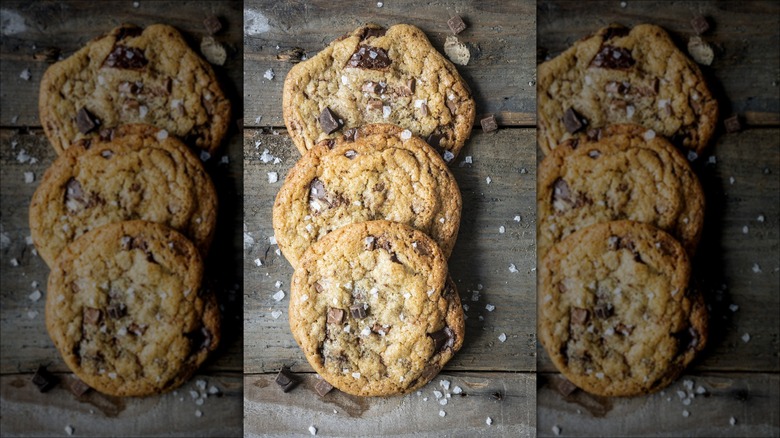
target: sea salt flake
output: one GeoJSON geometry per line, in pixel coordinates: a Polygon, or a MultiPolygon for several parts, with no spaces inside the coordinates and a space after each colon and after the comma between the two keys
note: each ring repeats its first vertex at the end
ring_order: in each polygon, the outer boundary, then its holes
{"type": "Polygon", "coordinates": [[[519,272],[514,263],[509,265],[509,270],[511,273],[515,273],[519,272]]]}
{"type": "Polygon", "coordinates": [[[494,309],[495,311],[495,306],[491,304],[487,304],[485,307],[487,311],[492,312],[494,309]]]}
{"type": "Polygon", "coordinates": [[[449,390],[451,382],[448,380],[440,380],[439,385],[445,390],[449,390]]]}
{"type": "Polygon", "coordinates": [[[499,228],[499,232],[500,234],[504,234],[505,232],[505,228],[504,226],[500,226],[499,228]]]}
{"type": "Polygon", "coordinates": [[[493,421],[491,417],[487,417],[485,422],[488,426],[492,425],[493,421]]]}
{"type": "Polygon", "coordinates": [[[520,222],[521,221],[521,217],[520,215],[516,215],[513,220],[516,222],[520,222]]]}
{"type": "Polygon", "coordinates": [[[446,416],[446,412],[444,410],[440,410],[439,412],[439,416],[442,417],[446,416]]]}
{"type": "Polygon", "coordinates": [[[506,341],[507,337],[505,333],[501,333],[498,337],[498,340],[503,343],[504,342],[506,341]]]}
{"type": "Polygon", "coordinates": [[[457,395],[462,393],[462,388],[458,386],[455,386],[452,391],[452,393],[457,395]]]}
{"type": "Polygon", "coordinates": [[[553,433],[557,436],[560,435],[561,431],[561,429],[559,426],[555,425],[551,427],[551,429],[553,433]]]}
{"type": "Polygon", "coordinates": [[[731,312],[735,312],[738,311],[739,307],[737,304],[731,304],[730,306],[729,304],[729,309],[731,312]]]}
{"type": "Polygon", "coordinates": [[[200,410],[196,410],[195,412],[195,416],[199,418],[203,416],[203,412],[200,410]]]}
{"type": "Polygon", "coordinates": [[[748,343],[750,341],[751,337],[749,333],[744,333],[741,338],[744,343],[748,343]]]}
{"type": "Polygon", "coordinates": [[[690,416],[690,412],[687,410],[683,410],[682,412],[682,416],[687,418],[688,417],[690,416]]]}
{"type": "Polygon", "coordinates": [[[451,161],[455,158],[454,154],[450,151],[449,150],[445,150],[443,154],[443,158],[446,162],[450,162],[451,161]]]}
{"type": "Polygon", "coordinates": [[[33,172],[24,172],[24,177],[25,183],[29,183],[27,184],[34,182],[35,178],[35,176],[33,172]]]}
{"type": "Polygon", "coordinates": [[[435,397],[437,400],[442,398],[443,397],[443,393],[437,390],[434,390],[433,393],[435,397]]]}
{"type": "Polygon", "coordinates": [[[35,290],[28,296],[31,301],[36,302],[40,299],[42,295],[40,291],[41,290],[35,290]]]}
{"type": "Polygon", "coordinates": [[[732,426],[736,425],[737,421],[735,417],[730,417],[729,422],[730,425],[732,426]]]}
{"type": "Polygon", "coordinates": [[[411,138],[412,134],[410,130],[406,129],[407,130],[402,131],[400,135],[400,138],[403,140],[407,140],[411,138]]]}
{"type": "Polygon", "coordinates": [[[274,319],[278,319],[282,314],[282,312],[277,310],[273,311],[272,310],[271,314],[274,319]]]}
{"type": "Polygon", "coordinates": [[[276,172],[267,172],[268,182],[272,184],[277,182],[278,180],[278,173],[276,172]]]}
{"type": "Polygon", "coordinates": [[[743,225],[742,232],[744,234],[748,234],[749,232],[749,228],[746,224],[744,227],[743,225]]]}
{"type": "Polygon", "coordinates": [[[254,261],[254,264],[259,267],[263,265],[262,261],[258,258],[257,257],[254,261]]]}
{"type": "Polygon", "coordinates": [[[30,80],[31,76],[32,76],[30,71],[29,68],[25,68],[20,74],[20,78],[27,81],[30,80]]]}
{"type": "Polygon", "coordinates": [[[757,221],[762,223],[766,220],[765,219],[764,215],[760,215],[757,217],[757,221]]]}
{"type": "Polygon", "coordinates": [[[281,290],[280,290],[276,292],[272,297],[276,302],[280,301],[285,297],[285,293],[281,290]]]}
{"type": "Polygon", "coordinates": [[[315,426],[311,425],[308,429],[309,433],[314,436],[315,435],[317,434],[317,428],[315,426]]]}
{"type": "Polygon", "coordinates": [[[492,181],[491,177],[487,176],[489,177],[486,177],[486,184],[488,184],[489,185],[492,181]]]}
{"type": "Polygon", "coordinates": [[[758,263],[754,263],[752,267],[752,271],[755,273],[761,273],[762,271],[759,264],[758,263]]]}
{"type": "Polygon", "coordinates": [[[267,69],[264,74],[264,78],[268,80],[273,80],[275,76],[273,69],[267,69]]]}
{"type": "Polygon", "coordinates": [[[67,435],[73,435],[74,432],[74,428],[72,426],[68,425],[66,425],[64,429],[67,435]]]}

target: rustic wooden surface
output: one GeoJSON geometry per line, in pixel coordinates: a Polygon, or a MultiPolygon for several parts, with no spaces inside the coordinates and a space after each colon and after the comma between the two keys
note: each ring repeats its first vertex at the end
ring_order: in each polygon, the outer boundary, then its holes
{"type": "Polygon", "coordinates": [[[535,4],[531,2],[451,2],[385,1],[380,9],[375,2],[318,1],[295,4],[266,1],[245,3],[245,29],[244,206],[245,402],[245,435],[307,435],[310,424],[318,428],[318,436],[380,435],[469,436],[528,436],[536,434],[535,399],[535,142],[535,98],[535,4]],[[450,269],[464,304],[468,304],[465,346],[445,368],[444,373],[417,394],[386,398],[357,398],[333,391],[321,400],[312,390],[313,372],[289,332],[287,307],[292,269],[268,238],[272,236],[271,213],[274,199],[286,175],[299,156],[283,126],[281,102],[282,83],[291,63],[277,59],[277,54],[299,46],[311,57],[334,39],[368,21],[386,25],[409,23],[421,28],[440,52],[448,34],[447,19],[458,12],[470,26],[458,37],[469,46],[472,56],[468,66],[457,67],[475,94],[478,114],[497,113],[500,130],[485,135],[478,126],[452,168],[463,196],[463,213],[458,241],[450,261],[450,269]],[[444,377],[473,395],[465,397],[454,396],[445,407],[436,403],[433,391],[444,377]],[[272,380],[284,364],[303,377],[305,383],[285,395],[272,380]],[[280,161],[264,163],[261,158],[265,150],[280,161]],[[268,173],[276,171],[279,182],[269,184],[268,173]],[[271,297],[280,289],[286,297],[278,302],[271,297]],[[276,74],[272,81],[263,77],[269,68],[276,74]],[[500,402],[485,395],[500,392],[500,402]],[[472,156],[473,165],[462,163],[465,156],[472,156]],[[496,307],[492,313],[484,309],[489,303],[496,307]],[[508,337],[504,343],[497,339],[502,332],[508,337]],[[509,272],[513,263],[518,272],[509,272]]]}
{"type": "Polygon", "coordinates": [[[78,399],[61,385],[46,393],[41,394],[29,380],[39,365],[46,365],[62,380],[71,376],[45,331],[44,308],[48,268],[25,241],[30,234],[27,215],[30,200],[38,183],[56,156],[40,128],[37,108],[39,83],[48,63],[35,57],[46,48],[55,47],[66,57],[88,41],[123,22],[145,25],[161,22],[177,26],[194,48],[206,34],[202,21],[209,14],[219,15],[225,27],[215,38],[231,48],[226,66],[215,68],[225,89],[235,103],[234,114],[242,115],[242,69],[242,6],[240,2],[175,1],[155,2],[149,1],[131,2],[35,2],[7,1],[2,3],[2,41],[0,45],[0,101],[0,196],[0,334],[0,423],[2,436],[43,436],[66,435],[65,426],[72,426],[75,435],[107,436],[118,435],[238,436],[242,434],[242,323],[241,223],[242,165],[241,136],[234,126],[221,152],[206,165],[217,187],[220,204],[217,235],[208,263],[207,280],[219,293],[224,317],[222,347],[197,376],[173,393],[143,398],[112,398],[93,392],[78,399]],[[199,379],[219,388],[221,395],[209,397],[201,406],[189,394],[199,379]],[[34,302],[28,297],[37,288],[44,297],[34,302]],[[36,181],[26,184],[24,172],[33,172],[36,181]],[[19,76],[26,69],[31,73],[28,81],[19,76]],[[202,417],[195,417],[195,410],[201,410],[202,417]],[[228,163],[219,163],[227,155],[228,163]],[[24,160],[25,154],[35,160],[24,160]]]}
{"type": "Polygon", "coordinates": [[[538,2],[538,42],[541,56],[558,54],[576,40],[613,21],[631,26],[648,21],[666,28],[682,48],[693,33],[689,20],[700,13],[708,18],[713,28],[702,37],[717,48],[714,64],[702,68],[719,100],[723,120],[735,111],[747,125],[744,131],[727,135],[721,125],[712,146],[693,165],[705,188],[707,204],[704,234],[694,264],[694,275],[700,283],[711,312],[711,332],[707,349],[682,378],[661,393],[643,397],[602,399],[579,392],[565,398],[548,383],[558,375],[543,349],[538,347],[540,379],[538,407],[538,436],[602,436],[780,436],[780,307],[780,136],[780,56],[776,49],[780,44],[780,5],[776,2],[612,2],[538,2]],[[683,385],[687,379],[706,390],[685,406],[676,391],[691,392],[683,385]],[[732,416],[737,421],[733,427],[729,422],[732,416]]]}

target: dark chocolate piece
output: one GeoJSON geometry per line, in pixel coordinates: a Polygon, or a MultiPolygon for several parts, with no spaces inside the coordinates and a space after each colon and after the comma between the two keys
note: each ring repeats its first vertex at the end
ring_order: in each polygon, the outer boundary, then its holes
{"type": "Polygon", "coordinates": [[[106,310],[109,317],[113,319],[118,319],[122,317],[126,314],[126,306],[121,303],[111,303],[106,310]]]}
{"type": "Polygon", "coordinates": [[[315,201],[323,201],[327,202],[327,196],[325,187],[321,180],[315,177],[310,183],[309,198],[309,202],[315,201]]]}
{"type": "Polygon", "coordinates": [[[364,83],[362,87],[362,91],[376,94],[380,95],[384,93],[386,88],[386,83],[382,82],[377,82],[369,81],[364,83]]]}
{"type": "Polygon", "coordinates": [[[695,17],[691,21],[691,26],[697,35],[701,35],[710,29],[710,25],[706,17],[700,15],[695,17]]]}
{"type": "Polygon", "coordinates": [[[284,393],[286,393],[293,389],[298,383],[298,380],[288,367],[283,366],[277,375],[275,381],[281,388],[284,393]]]}
{"type": "Polygon", "coordinates": [[[66,188],[65,193],[64,200],[67,206],[69,201],[74,201],[83,205],[86,205],[86,201],[84,195],[82,187],[78,180],[70,178],[66,184],[66,188]]]}
{"type": "Polygon", "coordinates": [[[426,366],[423,370],[421,374],[421,377],[426,380],[430,380],[434,378],[439,372],[440,368],[436,365],[435,364],[431,364],[426,366]]]}
{"type": "Polygon", "coordinates": [[[635,61],[632,56],[630,51],[624,48],[607,45],[604,45],[591,62],[589,66],[610,69],[626,69],[634,65],[635,61]]]}
{"type": "Polygon", "coordinates": [[[451,348],[454,344],[454,334],[452,330],[448,327],[444,327],[444,328],[435,332],[427,334],[433,339],[434,345],[434,351],[438,352],[446,348],[451,348]]]}
{"type": "Polygon", "coordinates": [[[366,308],[365,310],[364,304],[355,304],[350,307],[351,316],[356,319],[362,319],[366,317],[367,315],[366,308]]]}
{"type": "Polygon", "coordinates": [[[587,322],[589,314],[588,310],[581,308],[576,307],[572,307],[570,313],[571,322],[579,325],[583,325],[587,322]]]}
{"type": "Polygon", "coordinates": [[[466,25],[460,16],[456,15],[448,19],[447,23],[452,32],[456,35],[460,33],[466,29],[466,25]]]}
{"type": "Polygon", "coordinates": [[[119,41],[129,37],[133,37],[141,35],[143,31],[140,27],[134,26],[124,26],[119,29],[116,37],[116,41],[119,41]]]}
{"type": "Polygon", "coordinates": [[[206,349],[210,346],[212,339],[212,335],[206,327],[202,327],[194,331],[186,334],[185,335],[190,341],[191,348],[193,352],[198,352],[196,351],[206,349]]]}
{"type": "Polygon", "coordinates": [[[203,24],[207,32],[211,35],[218,33],[222,28],[222,24],[219,18],[215,15],[210,15],[204,19],[203,24]]]}
{"type": "Polygon", "coordinates": [[[366,27],[360,37],[361,41],[366,40],[373,37],[380,37],[386,35],[386,29],[382,28],[372,28],[366,27]]]}
{"type": "Polygon", "coordinates": [[[440,145],[441,140],[445,137],[441,134],[436,133],[432,133],[427,137],[426,141],[430,146],[434,148],[438,148],[440,145]]]}
{"type": "Polygon", "coordinates": [[[92,325],[96,325],[99,323],[101,316],[101,312],[99,309],[90,307],[84,307],[82,312],[83,314],[83,322],[92,325]]]}
{"type": "Polygon", "coordinates": [[[319,121],[321,128],[326,134],[330,134],[338,129],[340,125],[336,116],[333,112],[329,107],[325,107],[319,117],[319,121]]]}
{"type": "Polygon", "coordinates": [[[346,130],[343,135],[345,141],[352,142],[356,141],[358,131],[357,128],[351,128],[347,130],[346,130]]]}
{"type": "Polygon", "coordinates": [[[578,389],[574,384],[567,379],[562,377],[553,377],[550,381],[552,385],[562,396],[566,397],[570,395],[578,389]]]}
{"type": "Polygon", "coordinates": [[[381,48],[364,45],[361,45],[353,54],[350,58],[347,64],[352,67],[367,69],[378,70],[388,67],[391,63],[391,61],[386,50],[381,48]]]}
{"type": "Polygon", "coordinates": [[[575,133],[584,127],[588,122],[570,106],[565,112],[563,118],[563,122],[566,129],[570,133],[575,133]]]}
{"type": "Polygon", "coordinates": [[[613,314],[613,308],[611,304],[602,302],[595,305],[594,312],[597,317],[601,319],[605,319],[609,317],[613,314]]]}
{"type": "Polygon", "coordinates": [[[76,118],[76,122],[77,128],[82,134],[86,134],[93,130],[100,124],[98,119],[91,114],[85,107],[81,107],[77,113],[76,118]]]}
{"type": "Polygon", "coordinates": [[[341,324],[343,320],[345,311],[343,309],[335,308],[329,308],[327,316],[327,323],[332,324],[341,324]]]}
{"type": "Polygon", "coordinates": [[[103,66],[124,69],[132,69],[136,70],[141,69],[148,64],[148,60],[146,59],[143,51],[137,48],[117,45],[104,61],[103,66]]]}
{"type": "Polygon", "coordinates": [[[727,133],[733,133],[741,131],[742,127],[739,118],[737,114],[733,114],[732,116],[724,120],[724,125],[727,133]]]}
{"type": "Polygon", "coordinates": [[[553,188],[553,192],[552,196],[554,202],[558,200],[565,202],[572,205],[572,198],[570,188],[567,182],[561,178],[559,178],[554,181],[553,188]]]}
{"type": "Polygon", "coordinates": [[[333,389],[333,386],[325,380],[324,379],[320,379],[316,384],[315,386],[315,390],[318,394],[320,397],[324,396],[328,393],[333,389]]]}
{"type": "Polygon", "coordinates": [[[83,395],[88,392],[91,388],[85,383],[74,375],[69,379],[67,379],[67,388],[75,395],[73,396],[79,397],[83,395]]]}
{"type": "Polygon", "coordinates": [[[32,378],[32,383],[35,384],[42,393],[47,391],[54,387],[58,383],[59,379],[48,371],[45,366],[40,365],[32,378]]]}
{"type": "Polygon", "coordinates": [[[483,131],[484,132],[492,132],[497,130],[497,123],[494,115],[490,113],[490,115],[484,118],[480,121],[483,131]]]}

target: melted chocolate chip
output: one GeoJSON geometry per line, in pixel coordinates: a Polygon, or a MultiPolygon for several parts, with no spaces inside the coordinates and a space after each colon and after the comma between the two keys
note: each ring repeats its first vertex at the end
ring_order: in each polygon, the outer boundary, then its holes
{"type": "Polygon", "coordinates": [[[144,68],[148,63],[143,51],[137,48],[117,45],[104,61],[103,66],[122,69],[129,69],[138,70],[144,68]]]}
{"type": "Polygon", "coordinates": [[[345,311],[343,309],[333,308],[329,308],[327,315],[327,324],[341,324],[343,320],[345,311]]]}
{"type": "Polygon", "coordinates": [[[340,127],[337,117],[334,113],[329,107],[325,107],[321,113],[319,117],[319,121],[321,128],[326,134],[330,134],[335,131],[340,127]]]}
{"type": "Polygon", "coordinates": [[[347,64],[352,67],[367,69],[378,70],[384,69],[390,65],[391,61],[386,50],[381,48],[364,45],[360,45],[358,49],[353,54],[347,64]]]}
{"type": "Polygon", "coordinates": [[[288,367],[283,366],[277,375],[275,381],[281,388],[284,393],[286,393],[293,389],[298,383],[298,380],[288,367]]]}
{"type": "Polygon", "coordinates": [[[428,334],[432,339],[434,343],[434,353],[441,351],[446,348],[450,348],[454,345],[455,337],[454,333],[449,327],[445,327],[440,330],[428,334]]]}
{"type": "Polygon", "coordinates": [[[80,133],[85,134],[89,133],[94,129],[100,124],[99,120],[84,107],[81,107],[77,113],[76,118],[76,124],[78,129],[80,133]]]}
{"type": "Polygon", "coordinates": [[[573,108],[569,107],[565,112],[563,116],[563,122],[566,129],[569,133],[575,133],[581,129],[587,124],[587,120],[574,110],[573,108]]]}
{"type": "Polygon", "coordinates": [[[351,316],[355,319],[362,319],[366,317],[367,315],[366,308],[365,310],[365,305],[361,303],[350,306],[350,310],[351,316]]]}
{"type": "Polygon", "coordinates": [[[607,45],[603,45],[601,49],[592,60],[590,64],[591,67],[595,67],[611,69],[626,69],[634,65],[635,61],[632,56],[630,51],[624,48],[607,45]]]}
{"type": "Polygon", "coordinates": [[[440,370],[438,366],[434,364],[431,364],[426,366],[423,370],[420,377],[428,381],[432,379],[438,374],[439,370],[440,370]]]}

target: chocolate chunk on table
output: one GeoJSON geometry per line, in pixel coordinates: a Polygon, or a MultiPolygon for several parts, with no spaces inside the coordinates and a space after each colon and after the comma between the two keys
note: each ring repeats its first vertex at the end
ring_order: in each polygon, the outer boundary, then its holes
{"type": "Polygon", "coordinates": [[[36,385],[41,393],[45,392],[51,389],[59,383],[59,379],[48,371],[45,366],[40,365],[32,378],[32,383],[36,385]]]}
{"type": "Polygon", "coordinates": [[[735,114],[724,120],[724,125],[727,133],[733,133],[741,131],[742,127],[738,115],[735,114]]]}
{"type": "Polygon", "coordinates": [[[494,115],[490,113],[490,115],[484,118],[480,121],[482,128],[484,132],[492,132],[497,130],[497,123],[494,115]]]}
{"type": "Polygon", "coordinates": [[[466,25],[460,16],[456,15],[448,19],[447,23],[452,32],[457,35],[466,29],[466,25]]]}
{"type": "Polygon", "coordinates": [[[319,121],[321,128],[326,134],[330,134],[338,129],[340,125],[335,114],[333,112],[329,107],[325,107],[319,117],[319,121]]]}
{"type": "Polygon", "coordinates": [[[298,380],[288,367],[284,366],[279,372],[275,378],[275,382],[280,386],[282,390],[286,393],[293,389],[298,383],[298,380]]]}
{"type": "Polygon", "coordinates": [[[691,21],[691,26],[696,33],[696,34],[701,35],[708,31],[710,27],[708,20],[703,16],[695,16],[691,21]]]}
{"type": "Polygon", "coordinates": [[[211,36],[219,32],[222,28],[222,24],[219,18],[215,15],[210,15],[204,19],[203,23],[206,30],[211,36]]]}
{"type": "Polygon", "coordinates": [[[316,383],[315,387],[315,391],[319,394],[318,395],[322,397],[323,396],[330,392],[333,388],[333,387],[330,383],[323,379],[321,379],[316,383]]]}

